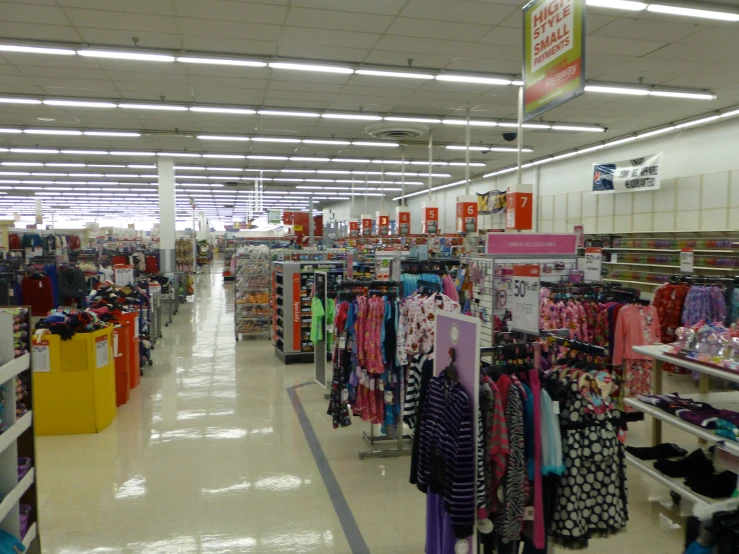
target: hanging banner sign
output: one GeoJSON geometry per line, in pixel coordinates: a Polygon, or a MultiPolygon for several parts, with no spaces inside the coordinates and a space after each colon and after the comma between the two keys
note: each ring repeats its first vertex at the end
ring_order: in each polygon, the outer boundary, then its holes
{"type": "Polygon", "coordinates": [[[662,157],[662,152],[647,156],[607,163],[593,164],[593,176],[592,193],[608,193],[631,192],[650,191],[660,189],[660,173],[662,157]]]}
{"type": "Polygon", "coordinates": [[[410,224],[411,216],[410,211],[404,211],[396,210],[397,231],[399,235],[404,236],[410,234],[410,224]]]}
{"type": "Polygon", "coordinates": [[[532,0],[523,8],[524,36],[524,62],[523,66],[524,100],[523,121],[527,121],[584,93],[585,85],[586,17],[585,0],[532,0]]]}
{"type": "Polygon", "coordinates": [[[511,307],[512,320],[511,325],[511,330],[532,334],[538,336],[540,329],[539,291],[540,287],[540,266],[536,264],[518,264],[513,266],[513,278],[512,283],[513,303],[511,307]]]}
{"type": "Polygon", "coordinates": [[[490,215],[502,213],[506,212],[506,200],[507,196],[505,191],[494,190],[486,193],[477,193],[478,201],[478,214],[483,215],[490,215]]]}
{"type": "Polygon", "coordinates": [[[577,251],[577,236],[573,234],[541,234],[525,233],[519,234],[491,232],[487,234],[485,244],[485,255],[502,255],[506,254],[519,255],[574,255],[577,251]]]}
{"type": "Polygon", "coordinates": [[[601,277],[602,259],[602,249],[597,247],[590,247],[585,249],[585,262],[584,279],[589,282],[600,281],[601,277]]]}
{"type": "Polygon", "coordinates": [[[357,238],[359,235],[359,221],[349,221],[349,237],[352,238],[357,238]]]}
{"type": "Polygon", "coordinates": [[[693,248],[686,247],[681,249],[680,256],[680,271],[684,273],[693,273],[694,269],[694,253],[693,248]]]}

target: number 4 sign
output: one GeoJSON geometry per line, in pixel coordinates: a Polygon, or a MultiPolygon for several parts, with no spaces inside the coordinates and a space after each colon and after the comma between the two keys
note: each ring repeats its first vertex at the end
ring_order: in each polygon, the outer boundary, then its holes
{"type": "Polygon", "coordinates": [[[512,319],[511,326],[512,330],[518,331],[538,336],[540,329],[539,293],[540,285],[540,266],[537,264],[513,265],[513,303],[511,307],[512,319]]]}

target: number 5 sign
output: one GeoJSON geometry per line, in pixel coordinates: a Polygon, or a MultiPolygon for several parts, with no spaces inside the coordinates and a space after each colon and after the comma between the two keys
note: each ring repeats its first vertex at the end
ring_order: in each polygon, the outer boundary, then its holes
{"type": "Polygon", "coordinates": [[[533,186],[525,184],[516,184],[518,185],[508,187],[507,193],[506,214],[506,230],[531,230],[533,227],[533,186]]]}
{"type": "Polygon", "coordinates": [[[472,233],[477,232],[478,228],[477,223],[478,210],[477,197],[470,195],[466,195],[457,197],[456,212],[456,232],[465,233],[472,233]]]}
{"type": "Polygon", "coordinates": [[[440,232],[439,227],[439,211],[437,206],[430,206],[424,205],[422,209],[422,232],[429,234],[436,234],[440,232]]]}

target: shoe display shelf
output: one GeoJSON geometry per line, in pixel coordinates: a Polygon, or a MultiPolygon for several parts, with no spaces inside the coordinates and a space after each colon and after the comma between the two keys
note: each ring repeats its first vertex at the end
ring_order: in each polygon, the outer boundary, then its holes
{"type": "MultiPolygon", "coordinates": [[[[715,408],[739,411],[739,391],[731,392],[709,392],[710,378],[715,377],[739,384],[739,373],[708,366],[704,364],[672,356],[667,353],[671,347],[667,345],[647,345],[633,348],[634,352],[650,357],[654,360],[653,379],[653,395],[663,395],[663,363],[670,363],[700,374],[699,388],[700,394],[692,396],[695,400],[708,403],[715,408]]],[[[697,437],[701,442],[715,446],[714,462],[722,468],[739,473],[739,442],[735,442],[714,434],[708,430],[683,420],[676,416],[635,398],[626,398],[625,403],[630,407],[652,417],[652,446],[662,443],[663,425],[666,424],[697,437]]],[[[672,478],[655,469],[652,461],[643,461],[627,453],[626,458],[628,463],[638,470],[669,489],[672,493],[673,500],[685,499],[692,503],[692,515],[702,519],[707,519],[717,512],[739,504],[739,499],[725,500],[717,500],[700,495],[687,486],[682,478],[672,478]]]]}

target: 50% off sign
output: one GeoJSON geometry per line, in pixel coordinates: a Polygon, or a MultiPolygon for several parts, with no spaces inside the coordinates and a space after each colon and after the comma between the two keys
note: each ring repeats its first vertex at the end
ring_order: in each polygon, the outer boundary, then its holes
{"type": "Polygon", "coordinates": [[[521,264],[513,266],[513,275],[512,286],[513,302],[511,307],[512,317],[511,326],[512,330],[538,335],[540,330],[539,292],[540,288],[540,266],[536,264],[521,264]]]}

